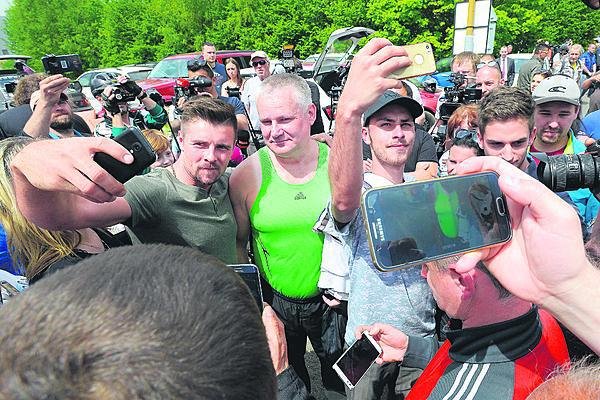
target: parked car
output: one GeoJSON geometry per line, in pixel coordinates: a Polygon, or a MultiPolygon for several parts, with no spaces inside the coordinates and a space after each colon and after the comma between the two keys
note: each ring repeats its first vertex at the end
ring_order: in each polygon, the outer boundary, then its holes
{"type": "Polygon", "coordinates": [[[83,93],[81,85],[77,81],[73,81],[68,87],[65,92],[71,104],[73,111],[77,113],[92,110],[93,108],[87,96],[83,93]]]}
{"type": "MultiPolygon", "coordinates": [[[[160,61],[152,70],[146,79],[138,83],[144,90],[152,88],[157,90],[162,96],[165,102],[171,102],[174,95],[174,90],[175,80],[180,77],[187,77],[187,62],[192,59],[203,56],[201,52],[189,53],[169,56],[160,61]]],[[[217,62],[222,63],[228,58],[234,58],[239,64],[241,69],[250,68],[250,56],[253,51],[239,50],[221,50],[217,52],[217,62]]]]}
{"type": "Polygon", "coordinates": [[[5,110],[9,108],[12,100],[12,93],[7,92],[7,84],[10,86],[15,83],[19,79],[21,75],[15,67],[15,62],[20,61],[27,62],[31,57],[23,55],[0,55],[0,110],[5,110]]]}

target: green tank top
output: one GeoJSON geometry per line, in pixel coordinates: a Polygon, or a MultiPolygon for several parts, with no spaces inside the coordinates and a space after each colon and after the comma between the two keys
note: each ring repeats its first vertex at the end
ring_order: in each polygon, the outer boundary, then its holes
{"type": "Polygon", "coordinates": [[[263,148],[258,151],[262,174],[262,181],[260,189],[250,211],[250,216],[253,240],[252,244],[256,262],[263,276],[276,291],[287,297],[301,299],[312,297],[318,294],[317,282],[319,278],[323,243],[324,239],[323,235],[312,231],[313,226],[330,199],[330,188],[327,168],[328,148],[325,144],[319,142],[319,156],[316,174],[310,181],[302,184],[289,184],[281,179],[274,168],[269,156],[268,149],[263,148]]]}

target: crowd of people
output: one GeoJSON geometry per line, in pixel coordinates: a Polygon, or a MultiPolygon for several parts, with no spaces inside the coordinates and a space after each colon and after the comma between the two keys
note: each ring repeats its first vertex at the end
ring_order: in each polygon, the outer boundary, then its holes
{"type": "MultiPolygon", "coordinates": [[[[5,137],[0,143],[0,220],[4,235],[1,269],[15,277],[24,276],[31,286],[14,297],[4,295],[12,280],[2,281],[5,304],[1,309],[0,398],[145,398],[310,399],[312,386],[304,356],[308,339],[319,359],[321,382],[329,399],[494,399],[559,398],[550,385],[569,386],[569,364],[575,359],[594,360],[600,350],[599,231],[594,225],[600,204],[589,187],[553,193],[538,181],[537,171],[545,156],[583,153],[596,139],[595,112],[582,112],[582,99],[597,78],[594,48],[583,54],[575,43],[550,66],[548,43],[538,43],[533,58],[521,67],[515,86],[508,45],[501,48],[498,57],[464,52],[453,57],[452,71],[464,77],[463,88],[480,88],[482,100],[460,105],[433,129],[444,127],[443,154],[438,153],[431,133],[422,128],[423,105],[413,84],[388,78],[390,73],[411,63],[404,49],[378,37],[368,42],[355,56],[337,108],[335,132],[323,133],[312,82],[290,73],[273,73],[268,55],[260,50],[250,56],[257,76],[243,81],[235,60],[217,63],[214,44],[204,43],[202,57],[187,63],[188,78],[197,80],[195,91],[177,99],[170,113],[160,99],[123,75],[115,82],[100,77],[92,81],[92,92],[101,107],[96,127],[77,120],[64,93],[70,80],[60,75],[31,75],[18,82],[20,105],[0,115],[0,126],[5,137]],[[501,245],[385,273],[373,262],[360,200],[367,189],[483,171],[497,172],[512,224],[512,239],[501,245]],[[138,125],[158,155],[155,164],[123,185],[94,162],[93,155],[101,151],[128,165],[134,157],[114,140],[129,126],[138,125]],[[331,366],[367,330],[384,350],[354,389],[346,388],[331,366]],[[260,270],[264,308],[262,316],[244,284],[227,265],[254,263],[260,270]]],[[[571,374],[588,383],[576,387],[598,393],[593,374],[571,374]]],[[[411,213],[406,204],[395,204],[388,213],[411,213]]]]}

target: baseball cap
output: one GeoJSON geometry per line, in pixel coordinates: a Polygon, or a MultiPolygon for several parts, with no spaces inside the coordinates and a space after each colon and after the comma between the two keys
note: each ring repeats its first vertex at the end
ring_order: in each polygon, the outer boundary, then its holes
{"type": "Polygon", "coordinates": [[[269,58],[265,51],[256,51],[251,54],[251,58],[250,59],[251,61],[255,59],[253,58],[263,58],[267,60],[269,60],[269,58]]]}
{"type": "Polygon", "coordinates": [[[560,102],[564,102],[578,106],[580,105],[580,90],[576,81],[569,77],[562,75],[553,75],[543,80],[535,89],[533,93],[533,98],[536,105],[557,101],[560,102]]]}
{"type": "Polygon", "coordinates": [[[423,107],[416,101],[410,97],[404,96],[390,90],[387,90],[363,113],[363,126],[367,125],[370,118],[381,109],[391,104],[398,104],[406,108],[413,118],[416,118],[423,114],[423,107]]]}

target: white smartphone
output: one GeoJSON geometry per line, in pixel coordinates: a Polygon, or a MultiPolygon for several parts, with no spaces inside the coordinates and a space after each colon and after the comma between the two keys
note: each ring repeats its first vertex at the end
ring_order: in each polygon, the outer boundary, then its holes
{"type": "Polygon", "coordinates": [[[381,348],[373,338],[373,337],[364,331],[361,338],[352,344],[342,355],[332,367],[349,389],[353,389],[382,352],[381,348]]]}

